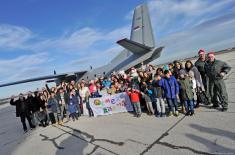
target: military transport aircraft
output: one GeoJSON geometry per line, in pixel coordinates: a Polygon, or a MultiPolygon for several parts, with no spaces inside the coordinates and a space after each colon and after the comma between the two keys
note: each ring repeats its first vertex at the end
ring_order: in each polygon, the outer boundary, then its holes
{"type": "Polygon", "coordinates": [[[48,80],[48,82],[55,82],[58,84],[63,80],[73,79],[74,80],[79,81],[83,79],[87,79],[88,80],[93,79],[99,75],[105,76],[109,76],[112,72],[116,71],[122,71],[120,70],[126,71],[132,67],[140,65],[142,63],[146,64],[160,57],[163,47],[155,48],[155,42],[151,22],[147,6],[145,3],[136,7],[134,11],[132,23],[131,34],[130,39],[127,38],[117,41],[117,45],[118,44],[125,48],[123,51],[112,60],[108,64],[98,68],[92,69],[88,71],[82,71],[58,74],[54,71],[53,75],[46,76],[33,78],[14,82],[6,83],[5,84],[1,83],[0,87],[3,87],[17,84],[30,82],[44,80],[48,80]]]}

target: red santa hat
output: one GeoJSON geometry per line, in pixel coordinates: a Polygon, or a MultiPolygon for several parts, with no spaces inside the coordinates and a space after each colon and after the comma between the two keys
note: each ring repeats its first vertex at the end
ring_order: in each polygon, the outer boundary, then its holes
{"type": "Polygon", "coordinates": [[[216,53],[212,51],[208,53],[208,57],[210,55],[214,56],[215,54],[216,53]]]}
{"type": "Polygon", "coordinates": [[[198,52],[199,56],[201,54],[205,54],[206,53],[204,49],[200,49],[198,52]]]}

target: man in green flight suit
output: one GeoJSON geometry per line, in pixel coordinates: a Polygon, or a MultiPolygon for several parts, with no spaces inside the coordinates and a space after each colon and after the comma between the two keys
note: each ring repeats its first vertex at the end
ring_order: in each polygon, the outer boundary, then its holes
{"type": "Polygon", "coordinates": [[[218,98],[220,101],[220,103],[222,107],[222,111],[227,111],[228,107],[228,96],[223,78],[231,69],[231,67],[226,63],[222,61],[215,59],[215,57],[214,52],[209,52],[208,55],[208,60],[206,64],[205,65],[205,71],[209,79],[209,87],[210,99],[213,104],[213,106],[211,107],[215,108],[219,107],[218,98]]]}
{"type": "Polygon", "coordinates": [[[203,85],[205,89],[206,93],[206,94],[209,98],[208,82],[208,78],[205,71],[206,55],[206,54],[205,50],[201,49],[200,49],[198,53],[199,57],[199,58],[195,63],[195,65],[200,73],[202,79],[203,85]]]}

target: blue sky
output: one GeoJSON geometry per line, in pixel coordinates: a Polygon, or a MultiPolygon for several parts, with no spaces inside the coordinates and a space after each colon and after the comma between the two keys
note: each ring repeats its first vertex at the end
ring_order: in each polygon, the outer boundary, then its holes
{"type": "MultiPolygon", "coordinates": [[[[33,77],[52,74],[54,69],[59,73],[89,69],[89,66],[97,67],[107,63],[123,49],[114,42],[125,37],[129,38],[133,9],[138,5],[142,3],[147,3],[149,8],[157,46],[164,45],[165,47],[161,58],[152,63],[159,63],[188,56],[195,55],[198,49],[203,48],[207,50],[218,50],[235,46],[235,0],[218,1],[210,0],[141,0],[127,0],[123,1],[109,0],[88,0],[84,1],[80,0],[23,0],[19,1],[11,0],[0,0],[0,81],[1,83],[8,82],[33,77]]],[[[23,91],[32,90],[45,84],[44,82],[37,82],[2,88],[0,88],[0,98],[23,91]]]]}

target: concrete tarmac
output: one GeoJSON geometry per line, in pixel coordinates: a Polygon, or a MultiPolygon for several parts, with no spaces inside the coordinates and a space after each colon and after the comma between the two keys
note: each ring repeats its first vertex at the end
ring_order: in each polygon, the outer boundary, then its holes
{"type": "Polygon", "coordinates": [[[134,117],[129,113],[123,113],[93,118],[89,118],[85,116],[74,122],[70,121],[62,126],[51,126],[44,128],[39,127],[25,134],[23,132],[20,119],[15,117],[15,107],[9,106],[9,104],[0,106],[0,155],[55,155],[81,155],[85,154],[102,155],[114,155],[118,154],[125,155],[166,155],[170,154],[179,155],[204,154],[208,155],[217,154],[223,154],[230,155],[235,154],[235,52],[222,54],[217,56],[217,58],[226,62],[233,67],[229,75],[225,78],[227,89],[229,96],[229,109],[226,113],[215,109],[210,109],[204,106],[196,110],[196,114],[191,117],[186,117],[182,114],[178,117],[157,118],[143,114],[141,118],[134,117]]]}

